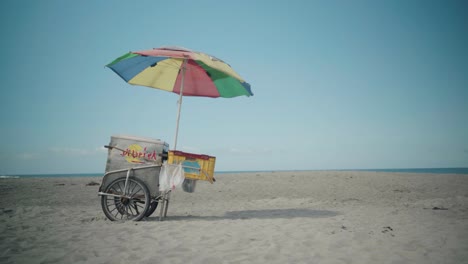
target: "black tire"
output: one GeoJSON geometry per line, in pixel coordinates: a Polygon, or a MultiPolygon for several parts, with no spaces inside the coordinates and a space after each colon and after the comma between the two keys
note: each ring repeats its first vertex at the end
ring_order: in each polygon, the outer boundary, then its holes
{"type": "Polygon", "coordinates": [[[153,214],[156,209],[158,205],[158,201],[152,201],[150,204],[150,205],[145,215],[145,217],[148,217],[152,215],[150,214],[153,214]]]}
{"type": "Polygon", "coordinates": [[[129,178],[127,185],[127,193],[125,196],[124,191],[126,177],[121,177],[110,183],[106,188],[104,192],[105,193],[116,195],[122,197],[109,196],[105,195],[101,196],[101,206],[106,217],[112,221],[125,221],[129,220],[138,221],[144,218],[150,206],[150,193],[146,185],[140,180],[136,178],[129,178]]]}

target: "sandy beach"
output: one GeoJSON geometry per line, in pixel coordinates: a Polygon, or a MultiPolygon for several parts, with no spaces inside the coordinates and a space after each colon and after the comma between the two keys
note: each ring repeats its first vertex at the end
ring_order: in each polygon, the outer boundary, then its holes
{"type": "Polygon", "coordinates": [[[313,171],[309,172],[272,172],[229,174],[217,174],[217,183],[199,182],[195,193],[186,193],[178,189],[172,194],[168,217],[161,223],[156,214],[139,222],[111,222],[105,218],[97,193],[99,186],[87,184],[94,182],[100,182],[102,178],[40,178],[0,179],[0,263],[378,263],[468,263],[468,175],[429,174],[313,171]]]}

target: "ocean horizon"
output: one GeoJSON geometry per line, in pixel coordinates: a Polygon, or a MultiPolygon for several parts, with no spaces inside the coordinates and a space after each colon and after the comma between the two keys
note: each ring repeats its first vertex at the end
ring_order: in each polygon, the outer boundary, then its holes
{"type": "MultiPolygon", "coordinates": [[[[245,173],[279,172],[296,171],[354,171],[377,172],[382,172],[405,173],[418,173],[441,174],[468,174],[468,168],[462,168],[404,168],[382,169],[321,169],[299,170],[262,170],[228,171],[215,171],[215,174],[245,173]]],[[[100,177],[104,175],[104,173],[53,173],[49,174],[8,174],[0,175],[0,179],[3,178],[29,178],[72,177],[100,177]]]]}

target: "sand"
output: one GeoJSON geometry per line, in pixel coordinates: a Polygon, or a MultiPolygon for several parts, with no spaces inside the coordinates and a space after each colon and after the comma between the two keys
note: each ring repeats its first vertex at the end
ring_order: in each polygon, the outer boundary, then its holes
{"type": "Polygon", "coordinates": [[[160,223],[156,214],[139,222],[110,222],[103,214],[97,194],[98,186],[87,186],[91,181],[100,182],[101,178],[52,178],[0,179],[0,263],[468,263],[468,175],[454,175],[324,171],[320,172],[271,172],[216,175],[217,183],[199,182],[195,193],[186,193],[179,189],[173,193],[167,219],[160,223]]]}

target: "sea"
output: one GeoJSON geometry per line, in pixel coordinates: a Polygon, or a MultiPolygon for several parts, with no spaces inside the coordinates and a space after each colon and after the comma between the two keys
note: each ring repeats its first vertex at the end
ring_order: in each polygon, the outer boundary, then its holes
{"type": "MultiPolygon", "coordinates": [[[[327,170],[309,170],[312,171],[356,171],[379,172],[407,173],[444,174],[464,174],[468,175],[468,168],[401,168],[397,169],[349,169],[327,170]]],[[[0,175],[0,179],[13,178],[42,178],[65,177],[102,177],[105,173],[83,173],[65,174],[21,174],[17,175],[11,174],[0,175]]],[[[243,173],[254,173],[269,172],[273,172],[272,170],[261,170],[257,171],[216,171],[215,174],[243,173]]],[[[274,172],[281,172],[282,170],[274,170],[274,172]]],[[[292,170],[283,170],[285,171],[294,171],[292,170]]],[[[308,171],[306,170],[299,170],[302,171],[308,171]]]]}

